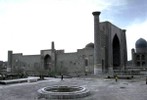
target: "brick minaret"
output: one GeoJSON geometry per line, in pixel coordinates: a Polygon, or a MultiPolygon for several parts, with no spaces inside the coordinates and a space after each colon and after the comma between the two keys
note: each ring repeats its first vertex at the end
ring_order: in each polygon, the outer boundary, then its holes
{"type": "Polygon", "coordinates": [[[99,18],[100,12],[94,12],[92,13],[94,17],[94,75],[99,75],[97,74],[102,72],[102,70],[101,66],[102,68],[101,63],[101,58],[100,60],[101,56],[101,53],[100,55],[101,51],[100,46],[101,48],[100,43],[100,31],[99,22],[99,18]]]}

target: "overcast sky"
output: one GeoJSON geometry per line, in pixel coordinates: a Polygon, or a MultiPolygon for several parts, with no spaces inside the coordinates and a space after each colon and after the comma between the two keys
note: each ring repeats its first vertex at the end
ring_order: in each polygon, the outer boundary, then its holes
{"type": "Polygon", "coordinates": [[[51,42],[54,41],[56,49],[65,49],[65,52],[74,52],[78,49],[84,48],[86,44],[94,41],[94,33],[93,18],[92,11],[101,11],[100,21],[109,21],[115,25],[123,29],[127,30],[126,34],[127,36],[128,54],[128,58],[131,59],[131,48],[135,48],[135,41],[141,37],[147,40],[147,0],[0,0],[0,38],[1,36],[0,43],[0,60],[7,61],[7,54],[8,50],[13,50],[14,53],[22,53],[25,55],[29,55],[40,54],[40,50],[47,49],[51,49],[51,42]]]}

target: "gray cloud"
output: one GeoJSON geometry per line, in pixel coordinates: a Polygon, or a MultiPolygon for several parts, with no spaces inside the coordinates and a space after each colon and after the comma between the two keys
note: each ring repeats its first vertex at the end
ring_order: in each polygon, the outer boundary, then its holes
{"type": "Polygon", "coordinates": [[[146,19],[147,15],[147,1],[145,0],[127,0],[126,3],[121,5],[122,4],[118,5],[112,4],[109,8],[109,9],[104,10],[102,16],[104,19],[113,20],[113,22],[117,25],[121,27],[123,27],[127,26],[137,20],[137,21],[142,22],[146,19]]]}

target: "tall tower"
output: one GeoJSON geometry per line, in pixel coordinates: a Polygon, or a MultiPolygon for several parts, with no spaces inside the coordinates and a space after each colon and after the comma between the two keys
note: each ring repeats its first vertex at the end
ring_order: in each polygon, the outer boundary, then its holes
{"type": "Polygon", "coordinates": [[[54,50],[55,49],[54,45],[54,41],[52,41],[51,45],[51,49],[54,50]]]}
{"type": "Polygon", "coordinates": [[[12,70],[12,57],[13,51],[8,51],[8,59],[7,68],[7,72],[11,72],[12,70]]]}
{"type": "Polygon", "coordinates": [[[123,64],[126,69],[127,59],[128,61],[127,56],[127,45],[126,34],[126,30],[124,29],[122,30],[124,35],[123,35],[122,39],[123,37],[123,44],[124,42],[123,47],[124,45],[123,53],[123,58],[124,56],[123,61],[124,59],[123,63],[125,64],[123,64]]]}
{"type": "Polygon", "coordinates": [[[100,46],[101,48],[100,43],[100,31],[99,22],[99,18],[100,12],[94,12],[92,13],[94,17],[94,75],[99,75],[97,74],[102,72],[102,71],[101,58],[100,60],[101,56],[101,50],[100,46]]]}
{"type": "Polygon", "coordinates": [[[51,46],[51,60],[52,58],[51,62],[53,70],[56,71],[56,53],[54,41],[52,41],[51,46]]]}

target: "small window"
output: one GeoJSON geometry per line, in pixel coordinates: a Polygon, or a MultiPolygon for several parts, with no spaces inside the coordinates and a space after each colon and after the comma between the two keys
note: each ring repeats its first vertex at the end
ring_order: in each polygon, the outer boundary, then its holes
{"type": "Polygon", "coordinates": [[[85,59],[85,66],[88,66],[88,59],[85,59]]]}
{"type": "Polygon", "coordinates": [[[142,55],[141,59],[142,57],[142,60],[145,60],[145,55],[142,55]]]}
{"type": "Polygon", "coordinates": [[[145,62],[142,62],[142,66],[145,66],[145,62]]]}
{"type": "Polygon", "coordinates": [[[76,62],[73,64],[76,65],[76,62]]]}
{"type": "Polygon", "coordinates": [[[137,62],[137,66],[140,66],[140,62],[137,62]]]}
{"type": "Polygon", "coordinates": [[[140,56],[138,54],[136,57],[137,60],[140,60],[140,56]]]}

